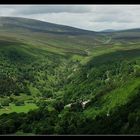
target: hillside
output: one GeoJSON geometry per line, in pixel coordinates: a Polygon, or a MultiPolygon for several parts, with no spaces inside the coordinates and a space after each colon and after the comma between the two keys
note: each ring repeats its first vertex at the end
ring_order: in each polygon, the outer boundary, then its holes
{"type": "Polygon", "coordinates": [[[6,28],[6,29],[11,27],[14,28],[27,29],[34,32],[44,32],[51,33],[60,34],[77,35],[84,34],[88,35],[86,34],[93,35],[98,33],[96,32],[85,30],[80,29],[68,26],[60,25],[52,23],[45,22],[33,19],[22,18],[12,17],[0,17],[0,26],[6,28]]]}
{"type": "Polygon", "coordinates": [[[140,33],[139,29],[135,29],[123,31],[103,32],[96,32],[78,29],[72,27],[54,24],[30,19],[11,17],[0,17],[0,134],[24,135],[33,134],[139,134],[140,126],[139,128],[140,106],[139,102],[140,84],[140,33]]]}

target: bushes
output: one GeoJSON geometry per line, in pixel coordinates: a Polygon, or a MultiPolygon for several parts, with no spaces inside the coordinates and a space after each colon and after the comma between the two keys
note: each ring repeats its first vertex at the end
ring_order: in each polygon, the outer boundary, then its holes
{"type": "Polygon", "coordinates": [[[1,99],[0,107],[1,106],[9,106],[9,103],[11,103],[11,100],[7,98],[5,98],[1,99]]]}
{"type": "Polygon", "coordinates": [[[43,97],[48,98],[53,97],[53,95],[52,90],[46,89],[41,92],[43,97]]]}
{"type": "Polygon", "coordinates": [[[24,113],[19,114],[15,113],[10,113],[12,114],[4,114],[0,116],[0,134],[14,134],[16,132],[23,121],[23,119],[25,115],[24,113]]]}
{"type": "Polygon", "coordinates": [[[134,72],[136,77],[140,77],[140,66],[139,65],[135,65],[134,68],[134,72]]]}
{"type": "Polygon", "coordinates": [[[16,81],[11,78],[7,76],[1,76],[0,81],[0,96],[4,95],[6,95],[4,96],[9,95],[13,93],[17,94],[18,92],[19,87],[18,86],[16,82],[16,81]]]}
{"type": "MultiPolygon", "coordinates": [[[[71,108],[67,109],[63,109],[63,102],[59,101],[54,102],[53,107],[54,105],[55,110],[48,110],[48,106],[43,106],[36,110],[32,111],[31,111],[25,115],[24,113],[20,114],[13,113],[8,115],[4,115],[0,116],[0,124],[1,134],[7,134],[14,133],[19,130],[25,133],[46,134],[139,134],[140,126],[139,127],[140,119],[140,99],[139,94],[135,94],[135,95],[127,104],[114,108],[111,112],[110,110],[110,115],[108,116],[104,113],[97,115],[94,119],[89,117],[88,118],[84,115],[83,114],[83,109],[82,111],[81,106],[78,102],[71,108]]],[[[139,88],[135,91],[133,92],[139,92],[139,88]]],[[[92,101],[94,100],[93,98],[92,101]]]]}
{"type": "Polygon", "coordinates": [[[14,102],[16,106],[23,106],[24,105],[24,101],[22,100],[18,100],[14,102]]]}
{"type": "Polygon", "coordinates": [[[57,100],[53,103],[53,107],[59,112],[63,110],[64,108],[64,102],[62,101],[57,100]]]}

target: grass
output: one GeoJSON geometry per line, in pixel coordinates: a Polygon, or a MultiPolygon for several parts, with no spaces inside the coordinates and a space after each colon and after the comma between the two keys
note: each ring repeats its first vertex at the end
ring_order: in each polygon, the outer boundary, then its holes
{"type": "Polygon", "coordinates": [[[11,105],[4,108],[5,109],[0,109],[0,115],[5,113],[8,114],[14,112],[19,113],[23,112],[26,113],[30,111],[31,110],[33,110],[39,108],[35,105],[37,104],[29,103],[25,103],[25,105],[21,106],[15,106],[15,104],[9,104],[11,105]]]}
{"type": "Polygon", "coordinates": [[[126,104],[129,100],[130,99],[134,97],[135,95],[135,89],[140,86],[140,79],[135,79],[129,82],[124,86],[116,89],[109,93],[101,97],[100,98],[97,102],[95,105],[95,103],[83,112],[87,116],[92,116],[93,118],[100,114],[101,113],[106,113],[106,114],[113,109],[119,106],[126,104]]]}

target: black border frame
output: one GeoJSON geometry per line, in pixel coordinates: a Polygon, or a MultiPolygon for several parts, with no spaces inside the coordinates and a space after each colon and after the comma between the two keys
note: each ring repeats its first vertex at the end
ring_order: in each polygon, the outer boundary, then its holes
{"type": "MultiPolygon", "coordinates": [[[[78,4],[83,5],[87,4],[100,5],[117,5],[121,4],[125,5],[140,4],[140,1],[136,0],[131,1],[129,0],[2,0],[4,1],[0,1],[0,5],[35,5],[40,4],[38,5],[46,4],[50,4],[48,5],[55,4],[78,4]]],[[[61,137],[65,138],[65,136],[70,136],[75,137],[79,136],[83,138],[87,137],[88,136],[93,136],[95,137],[100,136],[104,136],[102,137],[107,136],[138,136],[136,135],[49,135],[26,136],[16,136],[6,135],[1,135],[0,138],[5,138],[5,136],[7,136],[6,137],[11,139],[12,137],[15,138],[21,138],[19,139],[26,138],[24,139],[28,138],[30,139],[34,138],[32,139],[40,138],[40,136],[42,136],[42,138],[51,138],[53,136],[53,138],[60,138],[58,137],[63,138],[61,137]]]]}
{"type": "Polygon", "coordinates": [[[140,1],[136,0],[3,0],[3,1],[1,0],[0,3],[1,4],[10,4],[12,5],[17,4],[140,4],[140,1]]]}

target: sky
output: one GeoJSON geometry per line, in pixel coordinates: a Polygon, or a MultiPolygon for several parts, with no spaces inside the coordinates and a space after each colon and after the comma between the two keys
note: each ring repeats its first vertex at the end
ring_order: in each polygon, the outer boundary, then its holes
{"type": "Polygon", "coordinates": [[[136,28],[140,28],[140,5],[0,5],[0,16],[18,17],[22,17],[27,18],[36,19],[48,22],[59,24],[66,25],[83,29],[95,31],[99,31],[109,29],[119,30],[124,29],[136,28]]]}

